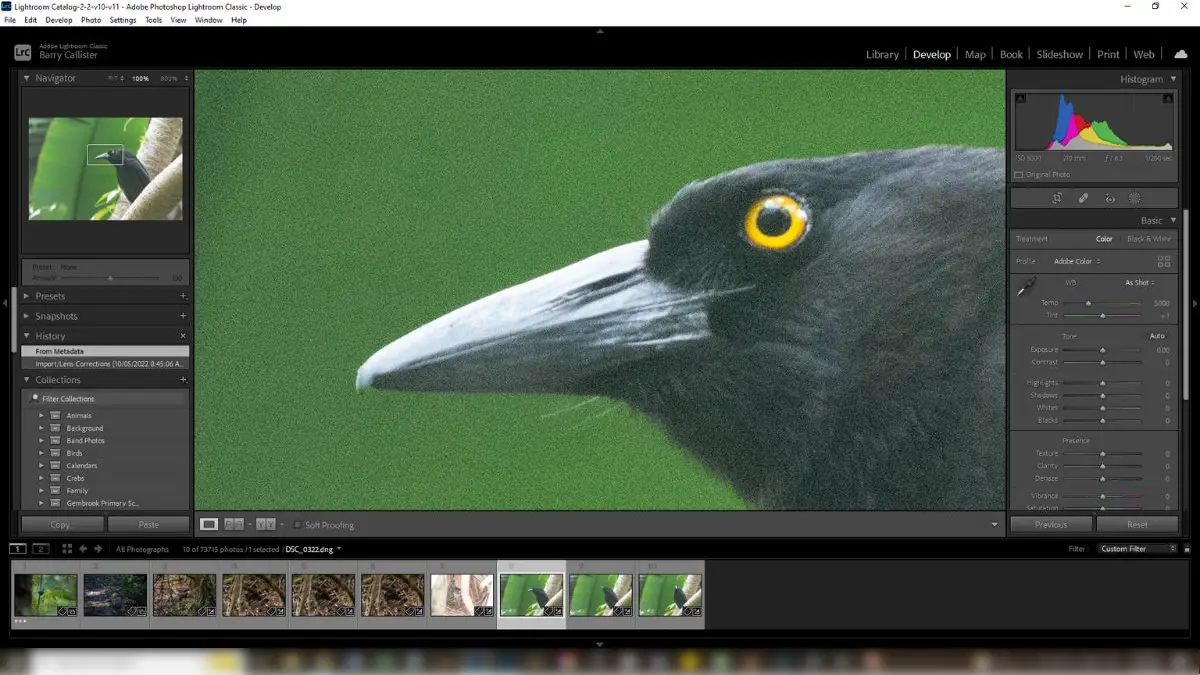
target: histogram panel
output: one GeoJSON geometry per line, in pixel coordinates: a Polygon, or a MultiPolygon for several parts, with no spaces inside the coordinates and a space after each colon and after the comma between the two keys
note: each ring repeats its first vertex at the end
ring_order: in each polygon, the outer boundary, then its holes
{"type": "Polygon", "coordinates": [[[1140,91],[1047,89],[1010,91],[1010,148],[1012,170],[1009,180],[1015,185],[1121,183],[1170,183],[1178,180],[1177,137],[1179,130],[1178,92],[1164,76],[1163,88],[1140,91]]]}
{"type": "Polygon", "coordinates": [[[1175,93],[1043,93],[1018,94],[1016,109],[1016,149],[1024,151],[1063,150],[1173,150],[1175,123],[1175,93]]]}

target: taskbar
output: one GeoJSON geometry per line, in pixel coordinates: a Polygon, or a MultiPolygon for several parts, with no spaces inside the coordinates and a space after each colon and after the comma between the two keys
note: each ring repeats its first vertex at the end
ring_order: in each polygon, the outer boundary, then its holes
{"type": "MultiPolygon", "coordinates": [[[[101,647],[145,646],[148,637],[153,637],[155,646],[203,648],[208,646],[270,648],[297,646],[309,649],[372,648],[447,650],[503,648],[554,648],[600,650],[659,648],[689,649],[704,648],[766,649],[787,648],[861,649],[866,648],[1032,648],[1043,647],[1093,649],[1165,648],[1195,648],[1194,638],[1185,630],[1163,632],[1025,631],[950,631],[933,634],[925,632],[822,632],[652,631],[633,632],[607,631],[352,631],[247,630],[243,631],[131,631],[101,630],[70,633],[72,644],[82,648],[101,647]]],[[[60,631],[10,631],[9,639],[22,648],[61,647],[65,634],[60,631]]]]}

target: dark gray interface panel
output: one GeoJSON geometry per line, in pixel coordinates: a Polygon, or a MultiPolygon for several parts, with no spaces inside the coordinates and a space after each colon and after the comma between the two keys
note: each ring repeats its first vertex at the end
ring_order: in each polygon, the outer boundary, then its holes
{"type": "MultiPolygon", "coordinates": [[[[615,653],[655,645],[762,650],[804,641],[876,647],[1074,645],[1104,647],[1193,640],[1190,367],[1193,68],[1180,31],[1032,29],[995,31],[862,28],[806,51],[798,28],[288,29],[288,41],[323,49],[279,50],[266,30],[114,29],[78,42],[50,26],[20,29],[9,68],[9,364],[8,639],[21,647],[101,646],[300,645],[316,651],[382,643],[431,653],[508,645],[615,653]]],[[[12,2],[12,17],[43,11],[12,2]]]]}
{"type": "MultiPolygon", "coordinates": [[[[868,537],[1000,538],[1045,535],[1179,537],[1186,505],[1182,407],[1189,397],[1187,374],[1188,260],[1182,245],[1191,217],[1181,198],[1185,141],[1182,69],[1004,70],[1006,274],[1003,284],[1007,315],[1007,485],[994,480],[996,499],[968,498],[969,508],[805,510],[469,509],[326,510],[318,497],[310,510],[250,508],[209,502],[196,509],[195,466],[212,455],[195,453],[195,360],[228,358],[218,351],[196,353],[195,267],[211,263],[193,250],[193,71],[91,70],[67,73],[34,68],[17,72],[18,108],[29,133],[18,136],[23,155],[38,156],[49,125],[90,124],[79,180],[114,176],[118,187],[95,201],[44,204],[38,189],[19,192],[19,272],[11,294],[13,362],[19,365],[12,483],[15,523],[21,536],[121,536],[222,538],[521,537],[530,531],[603,537],[868,537]],[[139,160],[124,145],[146,139],[140,156],[154,165],[154,183],[141,186],[135,176],[139,160]],[[139,192],[174,189],[166,201],[139,199],[139,192]],[[104,234],[113,219],[121,221],[120,237],[104,234]]],[[[35,185],[34,165],[20,165],[21,181],[35,185]]],[[[259,442],[275,433],[269,425],[255,429],[259,442]]]]}
{"type": "Polygon", "coordinates": [[[1172,535],[1180,532],[1182,489],[1181,403],[1188,399],[1182,319],[1187,318],[1186,265],[1181,243],[1190,215],[1179,202],[1180,71],[1010,72],[1008,79],[1010,195],[1008,226],[1009,380],[1009,534],[1014,535],[1172,535]]]}
{"type": "Polygon", "coordinates": [[[23,189],[17,191],[16,260],[11,298],[14,380],[12,504],[19,533],[26,536],[129,535],[178,536],[192,533],[193,483],[193,327],[191,71],[34,69],[15,72],[16,111],[21,127],[15,146],[28,161],[16,166],[23,189]]]}

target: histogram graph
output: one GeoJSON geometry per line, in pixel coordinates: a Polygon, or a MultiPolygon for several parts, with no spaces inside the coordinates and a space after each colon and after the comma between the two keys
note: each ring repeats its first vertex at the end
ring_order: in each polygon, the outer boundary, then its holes
{"type": "Polygon", "coordinates": [[[1015,97],[1016,114],[1015,119],[1016,149],[1024,151],[1168,151],[1173,149],[1175,122],[1174,93],[1151,92],[1061,93],[1018,93],[1015,97]]]}

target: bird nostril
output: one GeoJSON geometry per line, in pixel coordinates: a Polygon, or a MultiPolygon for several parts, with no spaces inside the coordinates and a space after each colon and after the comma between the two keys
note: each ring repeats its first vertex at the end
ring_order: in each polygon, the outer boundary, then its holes
{"type": "Polygon", "coordinates": [[[604,278],[584,287],[585,288],[593,291],[597,291],[621,285],[633,278],[637,274],[634,270],[610,276],[604,278]]]}
{"type": "Polygon", "coordinates": [[[637,273],[636,270],[604,277],[589,284],[582,285],[572,289],[561,297],[561,302],[572,302],[582,298],[589,297],[607,290],[619,288],[634,277],[637,273]]]}

